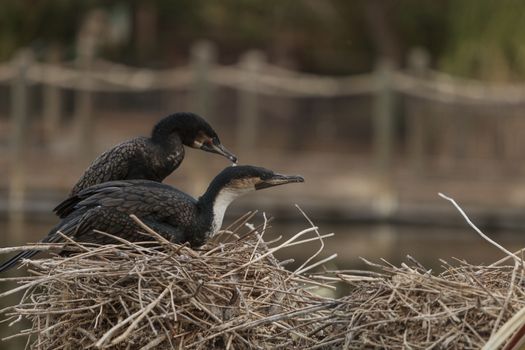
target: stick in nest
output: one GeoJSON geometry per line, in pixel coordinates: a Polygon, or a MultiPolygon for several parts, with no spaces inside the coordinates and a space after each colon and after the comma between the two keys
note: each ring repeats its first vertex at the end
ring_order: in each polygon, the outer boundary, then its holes
{"type": "MultiPolygon", "coordinates": [[[[324,239],[324,235],[310,235],[318,228],[314,226],[300,232],[284,243],[274,245],[262,242],[257,230],[240,240],[230,240],[231,234],[224,235],[228,240],[207,243],[200,251],[166,241],[137,219],[143,230],[154,237],[156,244],[133,243],[122,241],[111,246],[81,245],[82,253],[65,257],[58,256],[31,261],[32,272],[37,275],[19,278],[20,285],[5,293],[9,294],[25,290],[19,304],[4,311],[8,322],[28,319],[32,325],[31,330],[17,335],[38,334],[32,345],[41,349],[53,349],[63,347],[127,348],[125,347],[166,349],[177,348],[258,348],[275,347],[288,342],[290,347],[303,348],[317,344],[324,335],[317,320],[327,318],[334,301],[310,293],[305,287],[332,287],[330,283],[313,280],[299,272],[293,273],[283,268],[273,254],[289,245],[324,239]]],[[[245,217],[232,227],[231,233],[239,237],[245,217]]],[[[303,270],[316,266],[327,259],[310,260],[303,270]]],[[[267,228],[267,219],[264,215],[263,229],[267,228]]]]}

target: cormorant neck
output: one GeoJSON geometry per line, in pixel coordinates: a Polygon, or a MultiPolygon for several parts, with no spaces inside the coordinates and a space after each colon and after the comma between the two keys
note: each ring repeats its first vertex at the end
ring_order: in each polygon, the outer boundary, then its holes
{"type": "Polygon", "coordinates": [[[150,137],[153,143],[159,145],[164,148],[173,149],[182,145],[182,140],[181,136],[178,131],[179,121],[175,118],[171,118],[169,119],[164,119],[155,125],[153,129],[150,137]]]}
{"type": "Polygon", "coordinates": [[[229,205],[237,198],[251,191],[251,189],[247,188],[214,187],[212,183],[206,192],[199,198],[198,203],[202,214],[206,218],[207,223],[211,228],[209,234],[211,236],[217,233],[220,228],[221,228],[225,213],[229,205]]]}

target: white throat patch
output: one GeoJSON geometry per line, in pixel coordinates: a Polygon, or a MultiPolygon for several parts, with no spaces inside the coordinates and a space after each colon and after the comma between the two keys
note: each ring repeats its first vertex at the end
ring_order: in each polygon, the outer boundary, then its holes
{"type": "Polygon", "coordinates": [[[223,188],[218,194],[215,200],[213,207],[213,217],[212,228],[210,236],[215,235],[220,228],[221,228],[225,212],[228,207],[232,201],[246,193],[253,191],[249,188],[223,188]]]}

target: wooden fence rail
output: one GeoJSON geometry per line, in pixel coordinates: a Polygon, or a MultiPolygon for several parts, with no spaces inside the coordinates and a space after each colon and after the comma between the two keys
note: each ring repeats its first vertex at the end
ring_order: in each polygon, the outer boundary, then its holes
{"type": "MultiPolygon", "coordinates": [[[[12,177],[10,188],[10,197],[15,211],[23,197],[24,190],[21,159],[27,130],[28,108],[31,104],[28,87],[38,83],[44,87],[43,111],[47,138],[52,139],[56,134],[63,102],[62,95],[64,89],[73,91],[76,95],[74,113],[78,131],[79,151],[84,158],[91,158],[93,154],[93,128],[92,124],[93,104],[92,93],[131,92],[143,92],[155,90],[178,90],[191,92],[193,110],[213,120],[213,111],[210,107],[214,96],[214,86],[228,87],[238,92],[239,123],[237,129],[237,146],[248,153],[254,150],[256,136],[260,120],[259,96],[273,96],[297,98],[327,98],[361,96],[373,96],[374,101],[373,115],[371,119],[374,155],[372,160],[380,182],[388,189],[386,177],[391,168],[395,128],[396,95],[403,95],[436,102],[480,106],[488,105],[517,106],[525,105],[525,84],[495,85],[453,77],[430,70],[424,60],[420,59],[410,63],[410,69],[404,71],[396,69],[388,62],[381,61],[374,72],[355,76],[332,77],[297,72],[273,65],[267,62],[261,52],[250,52],[244,55],[238,64],[223,66],[216,63],[215,49],[211,43],[201,41],[193,48],[190,63],[186,66],[163,70],[157,70],[131,67],[98,59],[88,50],[79,50],[83,53],[74,63],[59,63],[58,54],[50,54],[48,62],[35,62],[26,49],[15,57],[12,62],[0,64],[0,85],[11,85],[11,125],[13,129],[10,141],[12,177]]],[[[421,168],[423,161],[423,150],[425,139],[424,128],[418,119],[410,127],[410,137],[407,143],[414,168],[421,168]]]]}

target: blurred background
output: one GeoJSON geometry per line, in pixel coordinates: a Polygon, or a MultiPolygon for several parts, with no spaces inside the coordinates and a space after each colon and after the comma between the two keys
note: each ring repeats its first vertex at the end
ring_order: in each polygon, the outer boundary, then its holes
{"type": "MultiPolygon", "coordinates": [[[[254,193],[231,205],[225,225],[249,210],[260,210],[253,224],[261,224],[263,212],[276,218],[266,235],[289,237],[310,225],[294,205],[298,204],[324,233],[335,232],[337,236],[326,241],[325,254],[339,253],[335,268],[360,268],[359,255],[373,260],[382,257],[396,264],[409,254],[428,266],[439,266],[438,258],[458,257],[474,263],[493,262],[502,255],[471,230],[451,205],[436,195],[441,191],[455,198],[480,227],[511,251],[523,247],[525,222],[525,114],[525,3],[518,1],[468,0],[461,1],[401,0],[298,0],[206,1],[202,0],[102,1],[38,1],[2,0],[0,4],[0,219],[2,245],[14,245],[42,238],[57,221],[50,210],[62,200],[87,166],[99,153],[130,137],[149,134],[154,122],[175,111],[193,111],[205,117],[219,134],[224,145],[238,155],[242,164],[257,164],[283,173],[302,174],[307,182],[254,193]]],[[[221,157],[189,149],[184,162],[167,182],[197,197],[212,179],[228,163],[221,157]]],[[[285,252],[300,263],[318,247],[312,244],[312,251],[302,248],[285,252]]]]}

